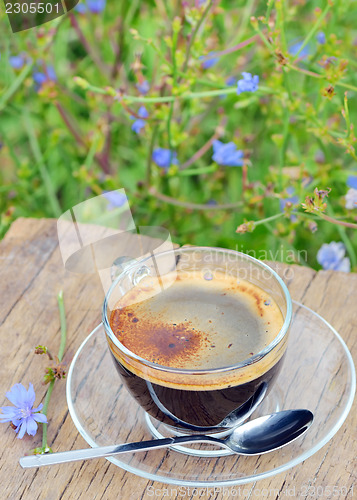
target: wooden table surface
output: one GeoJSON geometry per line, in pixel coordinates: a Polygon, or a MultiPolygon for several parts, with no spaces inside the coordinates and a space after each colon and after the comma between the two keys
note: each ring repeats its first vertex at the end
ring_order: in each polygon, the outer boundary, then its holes
{"type": "MultiPolygon", "coordinates": [[[[0,405],[8,405],[5,394],[15,383],[22,382],[27,388],[29,381],[34,384],[37,403],[44,399],[46,388],[41,383],[43,369],[46,365],[45,356],[33,355],[34,347],[40,343],[51,347],[57,353],[60,339],[60,326],[56,295],[62,288],[64,296],[68,330],[66,358],[70,359],[84,339],[100,321],[100,304],[104,295],[98,280],[92,276],[76,275],[65,270],[60,256],[55,220],[17,219],[0,245],[1,282],[0,286],[0,405]]],[[[340,430],[321,450],[301,464],[272,478],[245,485],[239,492],[203,490],[197,491],[185,488],[175,491],[175,487],[162,483],[149,481],[125,471],[104,460],[71,463],[58,466],[23,470],[17,460],[30,449],[41,445],[41,433],[19,440],[7,424],[0,424],[0,500],[66,500],[178,498],[281,498],[293,497],[319,498],[357,498],[357,445],[357,426],[356,403],[354,405],[340,430]]],[[[293,298],[317,311],[339,331],[355,359],[357,355],[357,275],[326,271],[317,272],[308,268],[293,266],[287,271],[287,265],[274,264],[278,273],[287,277],[286,282],[293,298]]],[[[48,440],[54,451],[88,447],[71,420],[66,401],[64,381],[59,381],[55,386],[48,412],[48,440]]]]}

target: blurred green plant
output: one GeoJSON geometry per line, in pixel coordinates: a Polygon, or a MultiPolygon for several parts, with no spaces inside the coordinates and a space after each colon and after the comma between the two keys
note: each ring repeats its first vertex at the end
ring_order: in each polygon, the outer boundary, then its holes
{"type": "MultiPolygon", "coordinates": [[[[317,252],[323,244],[335,241],[342,242],[352,266],[356,271],[357,172],[355,134],[357,82],[355,53],[357,42],[357,4],[353,1],[312,0],[308,2],[279,0],[258,1],[200,0],[174,1],[161,0],[101,2],[86,1],[77,11],[39,28],[12,35],[6,19],[2,16],[0,75],[0,137],[1,143],[0,236],[4,235],[10,224],[16,217],[54,217],[85,199],[113,189],[126,188],[136,225],[165,225],[176,242],[233,248],[243,251],[265,250],[267,258],[291,261],[318,267],[317,252]]],[[[339,269],[338,265],[325,258],[319,258],[322,267],[339,269]]]]}

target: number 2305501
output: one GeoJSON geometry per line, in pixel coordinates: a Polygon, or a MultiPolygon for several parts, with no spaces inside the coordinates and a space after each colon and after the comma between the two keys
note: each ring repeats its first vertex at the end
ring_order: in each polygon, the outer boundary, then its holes
{"type": "Polygon", "coordinates": [[[33,14],[39,13],[40,14],[46,13],[48,14],[55,13],[59,13],[59,3],[54,4],[50,3],[29,3],[23,2],[25,3],[6,3],[5,7],[7,14],[17,14],[21,13],[26,14],[28,13],[33,14]]]}

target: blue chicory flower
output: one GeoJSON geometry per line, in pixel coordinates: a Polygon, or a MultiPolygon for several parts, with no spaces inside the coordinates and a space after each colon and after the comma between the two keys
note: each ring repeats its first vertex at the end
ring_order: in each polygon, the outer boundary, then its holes
{"type": "Polygon", "coordinates": [[[84,14],[88,12],[88,11],[93,14],[99,14],[103,12],[105,8],[106,4],[106,0],[85,0],[85,2],[83,1],[75,6],[75,10],[81,14],[84,14]]]}
{"type": "MultiPolygon", "coordinates": [[[[295,56],[299,51],[303,43],[303,41],[295,41],[297,42],[293,42],[289,47],[288,52],[293,56],[295,56]]],[[[307,57],[310,53],[310,50],[308,45],[306,45],[301,51],[299,54],[299,59],[303,59],[307,57]]]]}
{"type": "Polygon", "coordinates": [[[258,88],[259,80],[259,76],[257,75],[252,76],[252,73],[242,72],[243,79],[238,80],[237,85],[237,94],[239,95],[243,92],[255,92],[258,88]]]}
{"type": "Polygon", "coordinates": [[[167,171],[172,164],[176,164],[178,163],[177,156],[176,152],[172,152],[171,150],[162,148],[155,148],[152,154],[152,159],[156,164],[158,167],[163,168],[167,171]]]}
{"type": "Polygon", "coordinates": [[[20,70],[25,64],[26,60],[24,55],[22,54],[18,54],[20,55],[10,56],[9,59],[9,64],[16,70],[20,70]]]}
{"type": "Polygon", "coordinates": [[[200,56],[199,59],[202,60],[202,68],[204,69],[208,69],[212,67],[219,61],[219,57],[212,57],[214,54],[214,52],[212,52],[207,55],[209,56],[200,56]]]}
{"type": "Polygon", "coordinates": [[[316,35],[316,39],[319,44],[325,44],[326,42],[326,37],[324,33],[324,32],[320,31],[322,32],[320,32],[316,35]]]}
{"type": "Polygon", "coordinates": [[[244,154],[241,150],[237,150],[237,146],[232,142],[225,144],[218,140],[215,140],[212,145],[214,153],[211,159],[220,165],[230,166],[228,167],[243,166],[244,164],[243,158],[244,154]]]}
{"type": "Polygon", "coordinates": [[[53,81],[53,82],[57,81],[57,77],[54,69],[51,65],[47,65],[49,66],[46,66],[44,72],[40,71],[34,71],[32,76],[34,81],[35,81],[35,86],[37,92],[41,89],[42,85],[48,82],[53,81]]]}
{"type": "Polygon", "coordinates": [[[149,116],[148,112],[144,106],[141,106],[139,109],[138,113],[137,113],[140,118],[138,119],[133,116],[129,117],[133,120],[135,120],[131,128],[135,133],[139,134],[139,133],[143,127],[144,128],[146,123],[144,119],[148,117],[149,116]]]}
{"type": "Polygon", "coordinates": [[[357,208],[357,189],[351,188],[350,188],[345,196],[345,205],[346,209],[353,210],[351,209],[357,208]]]}
{"type": "Polygon", "coordinates": [[[74,10],[78,12],[80,14],[85,14],[88,10],[87,6],[84,1],[82,1],[75,6],[74,10]]]}
{"type": "Polygon", "coordinates": [[[42,402],[37,408],[33,408],[35,400],[35,394],[32,382],[29,384],[29,388],[27,391],[21,383],[14,385],[9,392],[5,393],[7,398],[14,406],[7,406],[1,407],[0,421],[5,422],[11,422],[16,428],[15,430],[18,434],[17,438],[23,439],[25,432],[31,436],[35,435],[38,427],[37,422],[43,423],[47,423],[47,416],[41,413],[37,413],[43,408],[42,402]]]}
{"type": "Polygon", "coordinates": [[[357,176],[349,176],[347,180],[347,184],[350,188],[357,189],[357,176]]]}
{"type": "Polygon", "coordinates": [[[99,14],[103,12],[105,8],[106,4],[106,0],[86,0],[89,11],[93,14],[99,14]]]}
{"type": "Polygon", "coordinates": [[[145,80],[140,83],[137,83],[136,86],[137,90],[142,94],[145,95],[149,92],[150,88],[150,86],[147,80],[145,80]]]}
{"type": "Polygon", "coordinates": [[[317,254],[317,260],[320,265],[326,270],[333,270],[345,272],[350,272],[351,266],[350,259],[347,257],[345,257],[346,249],[343,243],[334,241],[327,244],[323,244],[319,250],[317,254]]]}
{"type": "Polygon", "coordinates": [[[107,209],[110,211],[116,208],[122,207],[127,201],[127,199],[126,195],[122,192],[116,190],[114,191],[107,191],[103,193],[103,196],[108,200],[107,209]]]}

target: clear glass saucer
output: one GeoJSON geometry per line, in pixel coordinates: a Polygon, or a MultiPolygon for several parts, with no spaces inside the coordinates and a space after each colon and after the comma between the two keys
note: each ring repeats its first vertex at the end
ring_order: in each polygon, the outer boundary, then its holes
{"type": "MultiPolygon", "coordinates": [[[[144,478],[165,483],[187,486],[230,486],[248,483],[269,477],[295,466],[313,455],[333,437],[344,422],[352,405],[356,384],[356,375],[352,357],[340,335],[319,314],[294,301],[293,308],[293,319],[286,358],[281,372],[272,390],[253,414],[252,419],[281,409],[306,408],[314,412],[314,422],[306,434],[281,449],[259,456],[223,455],[222,449],[203,444],[195,447],[192,452],[187,454],[187,449],[161,449],[144,452],[129,453],[105,459],[124,469],[144,478]],[[217,452],[211,457],[212,450],[217,452]]],[[[72,419],[79,432],[91,447],[152,439],[152,433],[156,436],[166,433],[152,422],[150,432],[145,413],[120,382],[109,353],[102,323],[86,339],[79,348],[70,367],[67,380],[67,402],[72,419]]]]}

